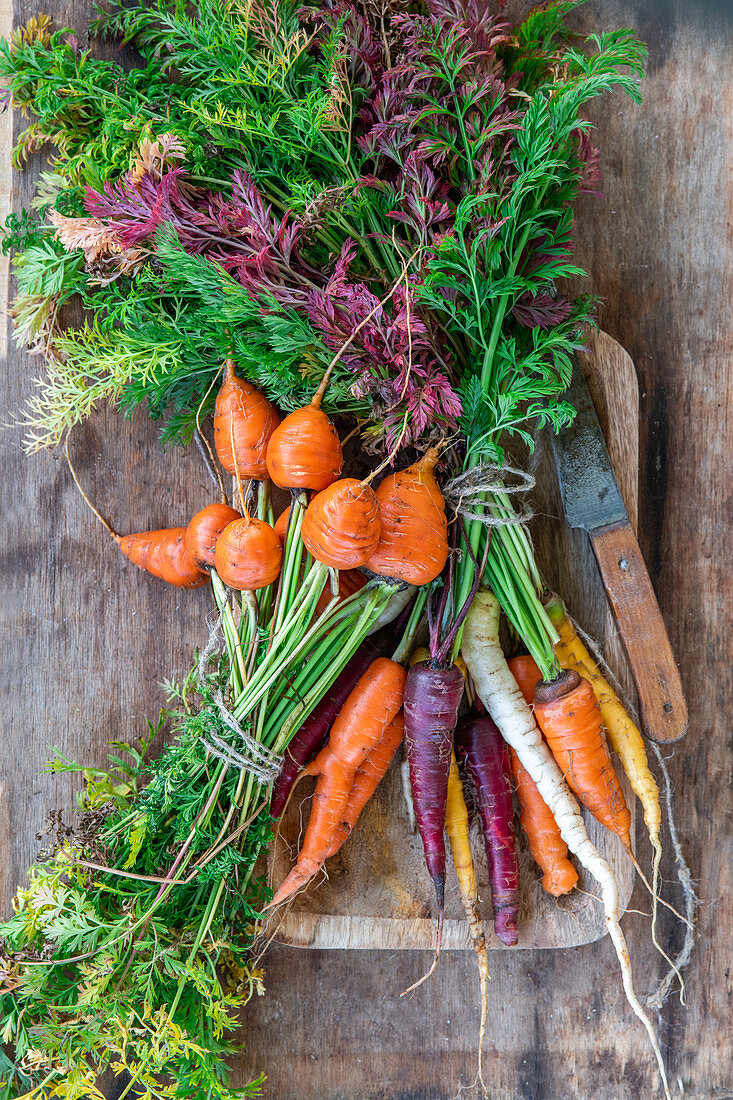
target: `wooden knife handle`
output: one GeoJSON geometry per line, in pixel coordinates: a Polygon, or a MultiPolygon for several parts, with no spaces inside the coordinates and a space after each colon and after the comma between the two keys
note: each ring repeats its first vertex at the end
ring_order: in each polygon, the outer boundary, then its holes
{"type": "Polygon", "coordinates": [[[637,689],[644,732],[654,741],[664,743],[677,741],[685,735],[688,725],[688,714],[677,667],[657,601],[637,542],[631,526],[626,522],[590,532],[591,541],[607,593],[629,660],[637,689]]]}

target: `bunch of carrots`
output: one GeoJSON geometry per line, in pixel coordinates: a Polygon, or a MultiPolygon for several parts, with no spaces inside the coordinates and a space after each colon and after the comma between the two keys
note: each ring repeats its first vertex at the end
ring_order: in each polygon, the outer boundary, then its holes
{"type": "MultiPolygon", "coordinates": [[[[15,322],[46,345],[51,378],[34,408],[33,447],[87,416],[100,393],[167,408],[174,363],[184,422],[192,428],[214,397],[211,460],[220,495],[181,527],[120,535],[102,520],[128,560],[179,589],[211,585],[219,619],[196,669],[205,714],[196,741],[210,786],[189,835],[223,805],[213,855],[282,817],[300,774],[317,779],[311,813],[298,858],[268,904],[274,910],[307,886],[346,840],[402,746],[414,812],[436,901],[436,948],[428,977],[440,959],[449,845],[480,973],[482,1041],[487,1013],[488,954],[471,842],[474,815],[486,849],[495,937],[508,947],[522,940],[514,801],[545,891],[556,898],[575,889],[581,869],[595,878],[629,1002],[647,1030],[669,1095],[659,1045],[634,991],[614,872],[587,835],[581,804],[631,852],[630,815],[608,750],[611,744],[642,806],[653,853],[654,915],[661,853],[659,796],[639,732],[575,629],[560,599],[547,592],[507,482],[503,438],[531,441],[530,428],[563,427],[573,412],[561,398],[569,380],[569,355],[591,315],[590,301],[567,298],[556,282],[579,273],[570,256],[573,203],[595,183],[596,156],[580,109],[591,97],[618,86],[636,100],[646,50],[630,31],[605,32],[571,44],[563,18],[576,4],[558,0],[534,9],[514,28],[499,10],[463,3],[399,4],[385,12],[351,3],[295,10],[280,3],[181,8],[117,5],[99,23],[139,48],[148,67],[127,75],[91,58],[41,16],[1,52],[8,94],[41,117],[20,138],[19,151],[55,134],[54,188],[42,185],[54,232],[15,225],[26,250],[15,322]],[[365,477],[344,476],[343,442],[321,404],[339,358],[329,408],[373,418],[365,433],[391,453],[365,477]],[[62,302],[94,287],[95,328],[62,338],[55,321],[62,302]],[[222,125],[203,150],[199,115],[190,109],[202,96],[222,125]],[[107,343],[126,279],[134,290],[117,343],[107,343]],[[99,92],[117,121],[99,142],[99,92]],[[411,465],[392,469],[401,445],[424,451],[411,465]],[[324,368],[312,400],[284,416],[276,403],[303,400],[324,368]],[[289,506],[275,517],[272,487],[290,494],[289,506]],[[498,639],[502,611],[513,634],[510,653],[498,639]],[[205,665],[221,630],[225,656],[205,665]],[[101,262],[113,290],[96,293],[101,262]],[[176,350],[158,359],[162,331],[176,350]],[[217,364],[229,353],[217,393],[217,364]],[[232,504],[220,471],[233,478],[232,504]]],[[[164,877],[144,926],[194,860],[189,837],[164,877]]],[[[212,880],[191,959],[224,903],[225,882],[212,880]]]]}
{"type": "Polygon", "coordinates": [[[555,897],[570,892],[579,880],[571,855],[599,881],[608,929],[616,946],[630,1003],[648,1030],[663,1075],[664,1069],[653,1029],[634,992],[612,869],[589,840],[576,798],[631,851],[630,815],[611,760],[607,740],[617,753],[642,806],[655,857],[654,900],[660,851],[660,798],[647,762],[642,737],[576,632],[559,597],[549,598],[545,608],[558,634],[553,675],[543,677],[531,655],[506,658],[499,641],[499,603],[483,582],[482,563],[475,562],[473,586],[459,609],[448,603],[454,559],[446,505],[435,475],[440,453],[434,446],[410,467],[386,475],[374,490],[370,483],[378,471],[361,480],[342,476],[343,458],[338,432],[320,406],[326,379],[311,402],[282,419],[271,403],[237,373],[229,359],[215,405],[212,436],[220,465],[236,479],[239,511],[223,499],[200,510],[186,527],[115,537],[123,553],[137,565],[174,585],[193,589],[214,579],[220,611],[225,607],[247,653],[233,682],[236,718],[277,733],[268,743],[284,756],[280,773],[268,793],[272,818],[281,817],[299,773],[318,777],[310,818],[296,863],[276,890],[270,906],[279,906],[308,884],[346,840],[404,740],[414,811],[437,901],[437,941],[431,973],[439,958],[445,898],[446,835],[450,842],[462,900],[479,963],[482,1003],[481,1036],[485,1028],[488,963],[468,827],[473,810],[479,819],[487,854],[496,937],[508,947],[518,943],[519,873],[513,818],[515,790],[523,829],[546,891],[555,897]],[[319,648],[304,648],[303,638],[322,644],[341,621],[355,628],[342,633],[341,661],[285,710],[282,695],[271,698],[272,669],[306,672],[319,648]],[[273,642],[287,626],[288,615],[304,619],[297,643],[268,657],[273,642]],[[291,492],[291,506],[274,522],[269,483],[291,492]],[[264,665],[270,677],[258,682],[257,639],[270,630],[264,665]],[[240,621],[251,624],[246,638],[234,620],[228,600],[241,592],[240,621]],[[244,482],[257,483],[257,515],[247,509],[244,482]],[[403,612],[400,638],[383,627],[403,612]],[[417,646],[421,633],[430,635],[427,649],[417,646]],[[462,657],[450,658],[459,637],[462,657]]]}

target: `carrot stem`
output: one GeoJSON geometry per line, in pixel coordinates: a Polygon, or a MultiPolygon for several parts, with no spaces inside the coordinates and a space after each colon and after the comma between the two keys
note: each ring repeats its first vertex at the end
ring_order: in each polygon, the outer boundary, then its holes
{"type": "Polygon", "coordinates": [[[69,451],[69,437],[70,433],[67,433],[64,444],[65,448],[65,454],[68,466],[77,489],[85,502],[93,513],[115,540],[119,541],[120,537],[92,503],[81,486],[74,466],[70,458],[69,451]]]}
{"type": "Polygon", "coordinates": [[[418,247],[405,262],[399,276],[384,296],[359,323],[334,356],[329,364],[318,388],[311,402],[314,407],[319,408],[334,368],[344,353],[353,342],[359,332],[371,319],[392,297],[397,288],[404,279],[411,263],[420,251],[418,247]]]}
{"type": "Polygon", "coordinates": [[[414,640],[420,625],[428,596],[429,585],[419,588],[414,600],[411,612],[401,640],[391,659],[398,663],[406,663],[414,646],[414,640]]]}

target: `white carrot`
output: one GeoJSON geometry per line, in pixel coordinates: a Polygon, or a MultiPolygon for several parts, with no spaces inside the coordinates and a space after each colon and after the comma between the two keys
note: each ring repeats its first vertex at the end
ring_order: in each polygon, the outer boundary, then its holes
{"type": "Polygon", "coordinates": [[[482,589],[477,594],[466,619],[462,647],[462,652],[479,696],[507,742],[514,750],[552,812],[568,848],[599,883],[606,925],[618,956],[624,988],[628,1002],[647,1030],[659,1068],[666,1098],[671,1100],[663,1059],[654,1029],[634,991],[628,947],[620,925],[618,885],[609,865],[589,839],[579,807],[563,780],[562,773],[545,744],[533,716],[507,666],[499,640],[500,605],[490,591],[482,589]]]}

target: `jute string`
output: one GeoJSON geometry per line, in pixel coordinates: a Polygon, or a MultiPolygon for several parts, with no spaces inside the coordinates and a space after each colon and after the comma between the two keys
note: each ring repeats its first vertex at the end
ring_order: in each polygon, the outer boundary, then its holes
{"type": "Polygon", "coordinates": [[[488,493],[511,496],[530,492],[536,484],[534,476],[520,468],[508,465],[499,466],[487,463],[483,463],[456,476],[444,488],[443,495],[456,514],[468,519],[477,520],[489,527],[526,524],[533,517],[533,511],[524,503],[509,516],[495,516],[486,511],[484,495],[488,493]]]}
{"type": "MultiPolygon", "coordinates": [[[[262,785],[268,785],[279,775],[284,757],[266,747],[243,728],[226,705],[220,688],[213,692],[207,686],[207,693],[215,705],[223,724],[232,732],[242,745],[242,752],[235,748],[226,740],[211,730],[207,738],[201,737],[201,743],[212,755],[238,770],[250,772],[262,785]]],[[[223,629],[224,604],[217,615],[209,620],[209,633],[206,644],[200,654],[198,666],[198,677],[202,688],[206,683],[206,668],[212,656],[223,649],[223,629]]]]}

